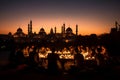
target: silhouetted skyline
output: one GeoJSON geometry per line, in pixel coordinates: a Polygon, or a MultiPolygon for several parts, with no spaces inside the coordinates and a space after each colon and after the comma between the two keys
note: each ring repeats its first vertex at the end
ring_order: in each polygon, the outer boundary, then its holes
{"type": "Polygon", "coordinates": [[[118,21],[119,24],[120,12],[119,0],[16,0],[1,0],[0,3],[0,24],[0,34],[7,34],[10,32],[15,33],[17,28],[20,27],[22,28],[25,33],[27,33],[27,26],[29,22],[29,20],[32,20],[33,22],[33,32],[39,33],[40,28],[44,27],[45,30],[48,34],[50,31],[50,29],[55,27],[56,25],[57,31],[58,33],[59,31],[60,33],[62,24],[65,23],[66,25],[66,27],[70,27],[72,28],[74,33],[75,33],[75,25],[78,24],[79,28],[79,34],[89,34],[96,33],[94,34],[109,33],[112,26],[113,28],[114,26],[114,22],[117,21],[118,21]]]}

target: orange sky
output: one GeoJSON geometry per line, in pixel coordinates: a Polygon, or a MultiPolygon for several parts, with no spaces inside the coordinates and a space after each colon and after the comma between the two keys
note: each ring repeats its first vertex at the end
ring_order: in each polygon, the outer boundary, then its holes
{"type": "MultiPolygon", "coordinates": [[[[114,26],[114,22],[112,23],[107,24],[109,23],[104,21],[100,22],[96,22],[101,20],[92,19],[92,18],[89,19],[85,18],[87,19],[83,18],[85,19],[80,18],[82,19],[66,18],[48,19],[38,19],[33,18],[32,20],[33,24],[33,32],[34,32],[38,33],[40,29],[41,28],[43,27],[47,33],[49,33],[51,28],[54,28],[56,25],[57,30],[57,33],[60,33],[61,31],[61,27],[63,24],[64,23],[66,24],[66,28],[70,26],[73,30],[73,33],[75,33],[76,24],[78,24],[79,28],[78,26],[79,30],[78,29],[79,33],[80,34],[85,35],[94,33],[97,34],[108,33],[110,32],[110,28],[114,26]]],[[[0,34],[8,34],[8,32],[12,32],[13,35],[19,27],[23,29],[23,32],[27,34],[27,27],[30,20],[29,18],[26,18],[22,20],[18,20],[10,21],[10,20],[5,22],[1,22],[3,23],[0,25],[4,27],[1,27],[0,32],[0,34]]]]}
{"type": "Polygon", "coordinates": [[[56,25],[57,31],[59,34],[61,31],[61,27],[63,24],[64,23],[66,24],[66,28],[69,27],[70,27],[73,29],[73,33],[75,33],[75,25],[78,24],[79,28],[79,34],[84,35],[88,35],[93,33],[98,34],[109,33],[112,26],[113,28],[114,26],[114,22],[116,21],[120,22],[120,4],[119,6],[120,0],[118,3],[118,0],[11,0],[13,1],[7,0],[0,0],[0,34],[7,34],[11,31],[13,35],[16,32],[17,28],[21,27],[23,30],[23,32],[27,34],[27,29],[29,21],[32,20],[33,22],[33,32],[34,32],[38,33],[40,29],[41,28],[43,27],[47,33],[49,33],[51,28],[54,28],[56,25]]]}

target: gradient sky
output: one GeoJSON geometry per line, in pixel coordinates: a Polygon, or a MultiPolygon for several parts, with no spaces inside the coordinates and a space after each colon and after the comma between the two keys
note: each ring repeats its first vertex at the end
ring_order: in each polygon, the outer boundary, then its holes
{"type": "Polygon", "coordinates": [[[73,30],[74,34],[75,32],[75,25],[78,24],[79,28],[79,34],[81,34],[83,35],[95,33],[96,34],[109,33],[112,26],[113,28],[114,26],[114,22],[116,21],[120,22],[120,0],[0,0],[0,34],[7,34],[11,31],[13,35],[16,32],[17,28],[21,27],[23,30],[23,32],[27,34],[27,26],[30,20],[34,21],[33,22],[33,32],[34,32],[38,33],[40,29],[41,28],[43,27],[47,33],[49,33],[51,28],[57,27],[57,32],[60,33],[61,31],[61,27],[63,24],[64,23],[66,24],[66,28],[70,26],[73,30]]]}

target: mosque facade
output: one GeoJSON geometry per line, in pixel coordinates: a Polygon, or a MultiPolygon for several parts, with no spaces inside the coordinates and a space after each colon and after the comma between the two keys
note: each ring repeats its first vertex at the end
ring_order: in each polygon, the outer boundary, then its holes
{"type": "Polygon", "coordinates": [[[65,22],[62,26],[61,29],[61,33],[57,33],[57,29],[55,26],[53,30],[53,28],[51,28],[49,33],[48,35],[43,27],[41,28],[40,29],[38,33],[33,33],[32,31],[33,27],[32,24],[32,20],[30,20],[30,23],[28,25],[28,34],[25,34],[22,29],[22,28],[19,27],[15,33],[13,35],[14,38],[23,38],[23,37],[32,39],[36,40],[35,39],[37,40],[42,39],[46,40],[47,38],[47,41],[52,41],[53,42],[59,39],[60,39],[67,42],[72,41],[74,41],[76,36],[78,35],[78,25],[76,25],[76,34],[74,34],[72,28],[70,26],[66,28],[65,22]]]}

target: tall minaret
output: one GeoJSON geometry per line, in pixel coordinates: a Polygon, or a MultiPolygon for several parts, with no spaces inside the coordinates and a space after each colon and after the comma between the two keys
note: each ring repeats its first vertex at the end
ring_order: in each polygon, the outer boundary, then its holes
{"type": "Polygon", "coordinates": [[[65,33],[65,22],[63,25],[63,33],[65,33]]]}
{"type": "Polygon", "coordinates": [[[78,25],[76,23],[76,35],[78,35],[78,25]]]}
{"type": "Polygon", "coordinates": [[[30,27],[30,33],[32,33],[32,20],[30,20],[29,29],[30,27]]]}
{"type": "Polygon", "coordinates": [[[56,33],[56,26],[55,28],[55,35],[56,33]]]}
{"type": "Polygon", "coordinates": [[[51,28],[50,33],[51,34],[53,34],[53,28],[51,28]]]}

